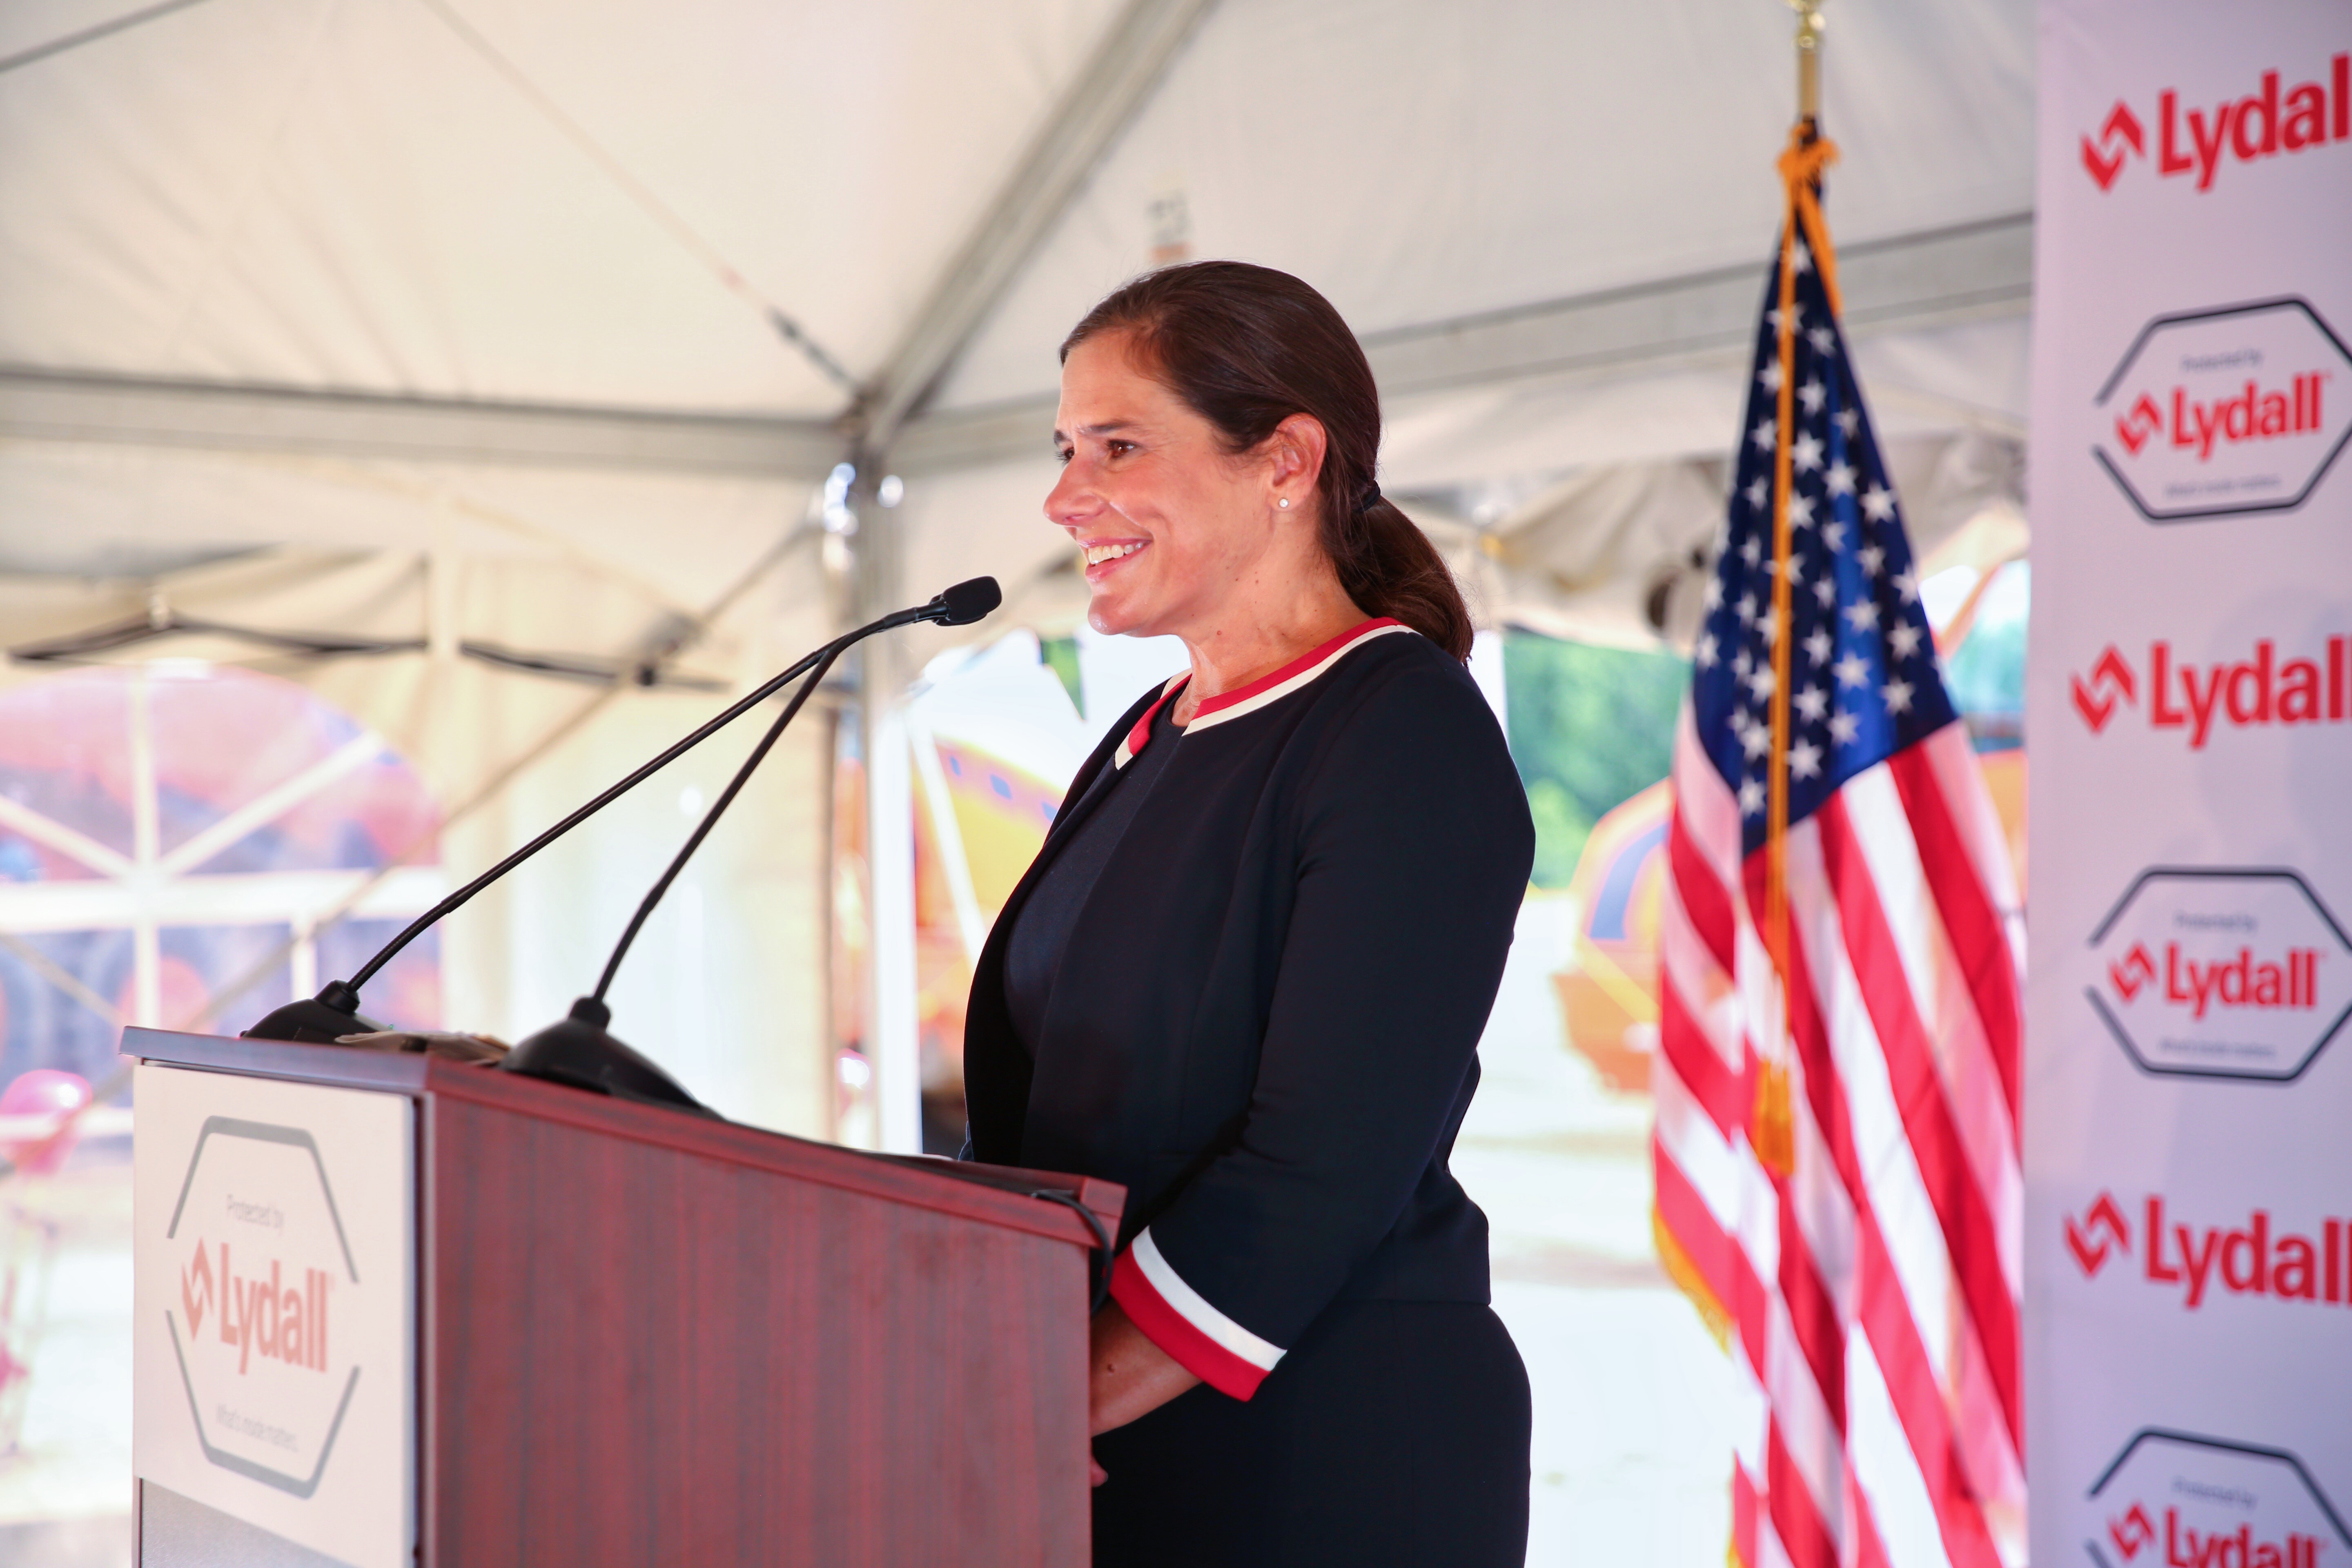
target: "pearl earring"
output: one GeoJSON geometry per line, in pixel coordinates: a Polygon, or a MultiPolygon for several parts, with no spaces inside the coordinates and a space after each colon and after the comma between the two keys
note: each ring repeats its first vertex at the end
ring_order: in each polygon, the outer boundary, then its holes
{"type": "Polygon", "coordinates": [[[1278,500],[1277,504],[1279,508],[1286,510],[1290,505],[1290,500],[1286,498],[1282,498],[1278,500]]]}

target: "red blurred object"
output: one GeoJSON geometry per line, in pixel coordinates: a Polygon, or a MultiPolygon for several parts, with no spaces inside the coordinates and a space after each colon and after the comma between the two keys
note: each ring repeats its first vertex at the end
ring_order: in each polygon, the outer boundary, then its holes
{"type": "MultiPolygon", "coordinates": [[[[43,1068],[18,1075],[0,1095],[0,1117],[66,1115],[79,1111],[92,1100],[91,1085],[79,1074],[43,1068]]],[[[75,1123],[68,1122],[56,1131],[35,1138],[0,1141],[0,1152],[26,1174],[49,1174],[58,1170],[76,1142],[75,1123]]]]}
{"type": "MultiPolygon", "coordinates": [[[[28,1207],[11,1192],[9,1202],[0,1203],[0,1457],[18,1452],[28,1400],[28,1386],[46,1322],[59,1230],[58,1219],[28,1207]]],[[[76,1121],[58,1121],[88,1106],[93,1098],[90,1084],[76,1073],[42,1068],[19,1074],[0,1095],[0,1118],[39,1118],[42,1131],[36,1136],[0,1140],[0,1154],[15,1163],[16,1174],[47,1175],[58,1171],[78,1139],[76,1121]]]]}

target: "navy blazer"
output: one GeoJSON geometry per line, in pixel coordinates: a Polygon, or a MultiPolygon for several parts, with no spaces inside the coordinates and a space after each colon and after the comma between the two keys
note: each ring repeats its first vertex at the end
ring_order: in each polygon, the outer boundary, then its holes
{"type": "Polygon", "coordinates": [[[1372,620],[1247,688],[1210,700],[1175,739],[1153,742],[1151,720],[1186,677],[1137,700],[1083,766],[1036,861],[1013,893],[978,962],[966,1028],[965,1065],[971,1158],[1102,1176],[1129,1190],[1111,1291],[1142,1331],[1207,1383],[1244,1399],[1328,1304],[1343,1298],[1484,1302],[1489,1298],[1486,1220],[1447,1169],[1452,1142],[1479,1078],[1474,1052],[1496,995],[1534,851],[1526,796],[1492,711],[1461,663],[1396,622],[1372,620]],[[1024,900],[1092,803],[1090,785],[1150,742],[1178,746],[1087,898],[1056,973],[1034,1060],[1010,1022],[1003,985],[1005,942],[1024,900]]]}

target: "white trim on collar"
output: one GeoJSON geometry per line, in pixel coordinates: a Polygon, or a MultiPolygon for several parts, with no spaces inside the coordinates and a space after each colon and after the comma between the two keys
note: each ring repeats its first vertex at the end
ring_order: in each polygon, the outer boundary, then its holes
{"type": "Polygon", "coordinates": [[[1381,636],[1412,633],[1412,628],[1391,618],[1379,618],[1363,623],[1281,668],[1241,689],[1204,700],[1185,731],[1191,734],[1257,710],[1311,683],[1358,645],[1381,636]]]}
{"type": "MultiPolygon", "coordinates": [[[[1204,700],[1183,732],[1192,733],[1253,712],[1289,695],[1315,680],[1357,646],[1374,637],[1398,633],[1410,633],[1413,629],[1392,618],[1381,617],[1365,621],[1279,668],[1239,689],[1204,700]]],[[[1190,679],[1190,671],[1171,677],[1158,698],[1130,730],[1114,752],[1114,766],[1123,769],[1149,742],[1152,724],[1158,713],[1190,679]]]]}

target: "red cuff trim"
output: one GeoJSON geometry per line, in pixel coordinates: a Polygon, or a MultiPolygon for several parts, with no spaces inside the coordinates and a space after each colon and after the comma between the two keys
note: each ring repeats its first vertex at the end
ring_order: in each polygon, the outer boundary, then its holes
{"type": "Polygon", "coordinates": [[[1108,1292],[1145,1336],[1190,1372],[1222,1393],[1242,1401],[1250,1400],[1268,1373],[1233,1352],[1190,1322],[1150,1283],[1130,1250],[1118,1254],[1113,1268],[1108,1292]]]}

